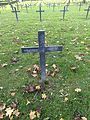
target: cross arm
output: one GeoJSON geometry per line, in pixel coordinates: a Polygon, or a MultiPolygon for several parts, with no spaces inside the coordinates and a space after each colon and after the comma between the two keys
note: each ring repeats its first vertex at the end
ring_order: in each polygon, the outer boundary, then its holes
{"type": "Polygon", "coordinates": [[[90,7],[89,9],[84,9],[84,11],[90,11],[90,7]]]}
{"type": "Polygon", "coordinates": [[[63,46],[52,46],[48,47],[45,47],[45,52],[51,52],[58,51],[62,51],[63,50],[63,46]]]}
{"type": "Polygon", "coordinates": [[[21,12],[19,11],[11,11],[14,12],[21,12]]]}
{"type": "Polygon", "coordinates": [[[38,47],[32,47],[34,48],[26,47],[22,47],[21,49],[22,53],[30,53],[35,52],[39,52],[39,51],[38,47]]]}
{"type": "Polygon", "coordinates": [[[41,10],[36,10],[36,12],[46,12],[43,10],[39,11],[41,10]]]}

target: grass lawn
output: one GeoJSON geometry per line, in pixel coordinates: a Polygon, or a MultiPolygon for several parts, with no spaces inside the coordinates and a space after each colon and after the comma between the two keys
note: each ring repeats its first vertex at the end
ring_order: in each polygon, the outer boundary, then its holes
{"type": "Polygon", "coordinates": [[[62,117],[65,120],[73,120],[78,114],[90,120],[90,62],[90,15],[86,21],[86,13],[83,9],[87,7],[83,5],[80,12],[77,5],[69,6],[69,10],[66,14],[64,22],[62,19],[62,13],[58,12],[61,8],[62,10],[64,6],[56,7],[54,13],[52,8],[45,7],[41,8],[46,12],[42,13],[42,22],[39,22],[39,15],[36,11],[38,7],[29,8],[28,13],[27,13],[25,8],[22,9],[20,13],[18,13],[19,17],[19,22],[16,21],[15,16],[11,11],[11,9],[7,6],[5,10],[0,9],[1,12],[0,17],[0,102],[1,100],[0,107],[1,109],[0,116],[4,113],[3,120],[9,120],[8,115],[6,117],[6,112],[7,108],[15,109],[19,110],[20,114],[16,116],[11,114],[14,112],[9,111],[10,119],[13,115],[13,120],[30,120],[31,111],[35,112],[34,114],[35,120],[60,120],[62,117]],[[40,75],[38,72],[38,77],[32,77],[31,73],[27,72],[30,68],[33,69],[33,65],[37,64],[39,67],[39,57],[38,53],[32,54],[21,54],[21,46],[37,46],[38,34],[38,30],[45,30],[46,37],[45,38],[47,45],[63,45],[64,47],[63,51],[61,52],[46,53],[46,62],[48,65],[47,67],[48,71],[54,71],[53,64],[55,64],[59,70],[59,71],[56,75],[48,76],[47,77],[46,89],[43,91],[35,91],[31,93],[26,93],[24,87],[29,85],[33,86],[34,85],[39,85],[38,81],[40,80],[40,75]],[[5,108],[2,109],[2,104],[5,104],[5,108]],[[40,116],[36,115],[36,113],[40,114],[40,116]],[[44,98],[42,97],[44,94],[44,98]],[[39,108],[39,112],[37,112],[38,110],[39,108]]]}

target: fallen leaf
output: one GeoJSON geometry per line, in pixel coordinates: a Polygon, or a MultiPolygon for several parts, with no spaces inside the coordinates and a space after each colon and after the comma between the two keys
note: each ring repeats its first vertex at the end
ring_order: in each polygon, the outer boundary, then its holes
{"type": "Polygon", "coordinates": [[[70,68],[73,72],[76,72],[77,71],[77,67],[73,66],[70,68]]]}
{"type": "Polygon", "coordinates": [[[15,102],[12,102],[11,105],[12,108],[15,109],[17,108],[17,104],[19,103],[15,102]]]}
{"type": "Polygon", "coordinates": [[[16,64],[19,60],[18,58],[13,57],[12,59],[11,57],[11,62],[12,64],[16,64]]]}
{"type": "Polygon", "coordinates": [[[31,68],[29,68],[28,67],[27,72],[31,72],[31,68]]]}
{"type": "Polygon", "coordinates": [[[50,117],[46,117],[48,118],[44,118],[43,120],[50,120],[50,117]]]}
{"type": "Polygon", "coordinates": [[[62,118],[60,118],[60,120],[65,120],[62,118]]]}
{"type": "Polygon", "coordinates": [[[82,57],[78,56],[80,55],[75,55],[75,58],[80,61],[82,61],[82,57]]]}
{"type": "Polygon", "coordinates": [[[82,120],[87,120],[87,118],[86,117],[82,117],[81,116],[82,120]]]}
{"type": "Polygon", "coordinates": [[[12,107],[7,107],[9,108],[6,108],[5,112],[6,110],[6,116],[9,116],[9,119],[13,113],[14,109],[10,108],[12,107]]]}
{"type": "Polygon", "coordinates": [[[30,102],[27,98],[27,102],[26,105],[30,104],[30,102]]]}
{"type": "Polygon", "coordinates": [[[54,63],[52,66],[54,69],[57,68],[57,67],[54,63]]]}
{"type": "Polygon", "coordinates": [[[3,112],[0,112],[0,120],[4,118],[4,116],[3,112]]]}
{"type": "Polygon", "coordinates": [[[40,85],[38,85],[34,88],[36,88],[36,90],[40,90],[41,89],[40,85]]]}
{"type": "Polygon", "coordinates": [[[68,97],[65,97],[64,100],[64,102],[67,102],[68,101],[68,97]]]}
{"type": "Polygon", "coordinates": [[[76,92],[78,93],[82,91],[81,90],[80,88],[76,88],[75,91],[76,92]]]}
{"type": "Polygon", "coordinates": [[[38,74],[30,74],[34,77],[38,77],[38,74]]]}
{"type": "Polygon", "coordinates": [[[36,91],[35,86],[31,85],[25,87],[25,92],[30,93],[35,92],[36,91]]]}
{"type": "Polygon", "coordinates": [[[42,95],[42,99],[46,99],[47,97],[45,93],[43,94],[42,95]]]}
{"type": "Polygon", "coordinates": [[[0,111],[4,110],[6,106],[5,104],[1,102],[0,105],[0,111]]]}
{"type": "Polygon", "coordinates": [[[5,67],[9,64],[5,63],[0,66],[5,67]]]}
{"type": "Polygon", "coordinates": [[[0,87],[0,90],[3,90],[3,87],[0,87]]]}
{"type": "Polygon", "coordinates": [[[36,115],[36,111],[32,111],[31,109],[29,116],[30,114],[30,120],[32,120],[36,118],[37,116],[36,115]]]}
{"type": "Polygon", "coordinates": [[[17,94],[15,92],[11,92],[11,96],[15,96],[17,94]]]}
{"type": "Polygon", "coordinates": [[[18,109],[17,109],[13,112],[13,116],[14,114],[17,118],[20,114],[20,113],[18,109]]]}

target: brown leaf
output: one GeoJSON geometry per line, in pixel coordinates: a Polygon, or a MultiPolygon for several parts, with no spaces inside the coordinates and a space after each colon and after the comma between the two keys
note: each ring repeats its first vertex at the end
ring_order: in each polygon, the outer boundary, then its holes
{"type": "Polygon", "coordinates": [[[31,85],[25,87],[25,92],[27,93],[31,93],[36,91],[35,86],[31,85]]]}
{"type": "Polygon", "coordinates": [[[15,96],[17,94],[15,92],[11,92],[11,96],[15,96]]]}
{"type": "Polygon", "coordinates": [[[1,120],[5,117],[4,116],[3,112],[0,112],[0,120],[1,120]]]}
{"type": "Polygon", "coordinates": [[[36,115],[36,111],[32,111],[31,109],[29,116],[30,114],[30,120],[32,120],[36,118],[37,116],[36,115]]]}
{"type": "Polygon", "coordinates": [[[73,66],[70,68],[73,72],[76,72],[77,71],[77,67],[73,66]]]}
{"type": "Polygon", "coordinates": [[[3,104],[1,101],[0,106],[0,111],[4,110],[6,106],[4,102],[3,104]]]}
{"type": "Polygon", "coordinates": [[[39,66],[35,64],[34,66],[33,64],[34,71],[38,72],[36,73],[40,72],[40,67],[39,66]]]}
{"type": "Polygon", "coordinates": [[[29,68],[28,67],[27,72],[31,72],[31,68],[29,68]]]}
{"type": "Polygon", "coordinates": [[[9,116],[9,119],[13,113],[14,109],[10,108],[12,107],[7,107],[9,108],[6,108],[5,113],[6,111],[6,116],[9,116]]]}
{"type": "Polygon", "coordinates": [[[19,103],[15,102],[12,102],[11,105],[12,108],[16,109],[17,108],[17,104],[19,103]]]}
{"type": "Polygon", "coordinates": [[[14,114],[17,118],[20,114],[20,113],[18,109],[17,109],[13,112],[13,116],[14,114]]]}
{"type": "Polygon", "coordinates": [[[12,59],[11,57],[11,62],[12,64],[16,64],[19,60],[18,58],[13,57],[12,59]]]}
{"type": "Polygon", "coordinates": [[[42,99],[46,99],[47,97],[45,93],[42,94],[42,99]]]}
{"type": "Polygon", "coordinates": [[[0,66],[5,67],[9,64],[5,63],[0,66]]]}

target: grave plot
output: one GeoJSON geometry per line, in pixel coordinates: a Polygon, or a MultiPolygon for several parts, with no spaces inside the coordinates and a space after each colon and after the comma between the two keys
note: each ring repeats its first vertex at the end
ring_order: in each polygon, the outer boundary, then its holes
{"type": "Polygon", "coordinates": [[[39,47],[37,48],[38,47],[34,48],[27,47],[23,48],[20,49],[22,49],[22,53],[26,53],[39,52],[40,57],[40,61],[41,75],[41,82],[43,83],[46,79],[46,70],[45,65],[46,67],[45,58],[45,52],[49,52],[58,51],[62,51],[62,48],[64,47],[60,46],[54,46],[48,47],[50,46],[46,47],[45,46],[45,31],[41,30],[39,31],[38,32],[38,37],[39,47]]]}

